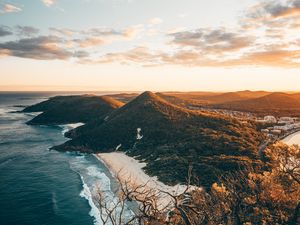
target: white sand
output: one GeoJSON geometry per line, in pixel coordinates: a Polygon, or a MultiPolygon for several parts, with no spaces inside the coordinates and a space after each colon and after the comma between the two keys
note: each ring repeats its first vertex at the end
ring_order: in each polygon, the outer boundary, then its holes
{"type": "Polygon", "coordinates": [[[288,136],[284,139],[282,141],[285,143],[289,145],[293,145],[294,144],[300,145],[300,132],[297,132],[288,136]]]}
{"type": "Polygon", "coordinates": [[[143,185],[147,183],[147,187],[153,189],[167,191],[170,193],[180,193],[184,191],[186,187],[185,185],[168,186],[161,182],[157,180],[157,177],[151,177],[144,172],[142,168],[146,166],[146,163],[142,163],[135,159],[126,155],[125,153],[121,152],[114,152],[110,153],[102,153],[96,154],[96,157],[106,165],[114,176],[119,175],[122,181],[126,181],[131,180],[132,183],[136,185],[143,185]]]}

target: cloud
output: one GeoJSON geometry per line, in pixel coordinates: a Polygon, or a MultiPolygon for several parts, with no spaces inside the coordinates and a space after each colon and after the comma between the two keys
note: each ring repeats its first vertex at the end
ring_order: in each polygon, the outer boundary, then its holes
{"type": "Polygon", "coordinates": [[[300,50],[280,50],[274,49],[276,50],[262,51],[254,52],[247,55],[246,54],[242,61],[244,63],[242,64],[251,65],[274,66],[277,67],[292,67],[299,66],[300,62],[297,62],[297,59],[300,59],[300,50]]]}
{"type": "Polygon", "coordinates": [[[182,46],[189,46],[202,52],[214,52],[218,53],[228,51],[234,51],[239,50],[243,48],[249,47],[254,41],[254,37],[242,35],[238,33],[229,32],[222,28],[218,29],[201,29],[185,31],[178,32],[174,33],[171,33],[168,35],[174,39],[169,43],[182,46]]]}
{"type": "Polygon", "coordinates": [[[92,28],[85,30],[81,31],[81,33],[85,35],[98,36],[107,36],[122,35],[122,31],[118,31],[114,29],[110,28],[102,27],[98,28],[92,28]]]}
{"type": "Polygon", "coordinates": [[[13,34],[13,33],[9,27],[5,26],[0,26],[0,37],[8,36],[13,34]]]}
{"type": "Polygon", "coordinates": [[[160,18],[158,17],[154,17],[156,18],[152,18],[147,22],[151,25],[155,25],[160,24],[164,21],[160,18]]]}
{"type": "Polygon", "coordinates": [[[107,54],[95,63],[107,63],[118,62],[122,64],[129,64],[136,63],[146,67],[150,66],[173,65],[177,65],[203,67],[226,67],[249,66],[266,66],[286,68],[296,67],[300,67],[300,50],[273,50],[259,51],[245,54],[241,58],[237,59],[211,59],[202,55],[197,52],[191,51],[181,50],[173,54],[168,54],[164,52],[152,52],[148,49],[139,47],[122,53],[107,54]]]}
{"type": "Polygon", "coordinates": [[[48,7],[50,7],[56,3],[56,0],[42,0],[43,3],[48,7]]]}
{"type": "MultiPolygon", "coordinates": [[[[178,28],[162,31],[153,25],[163,22],[160,18],[152,18],[147,24],[131,26],[120,29],[105,27],[97,27],[81,30],[62,28],[49,28],[49,36],[39,36],[39,30],[32,27],[19,27],[15,33],[19,35],[21,39],[0,44],[0,55],[8,55],[38,59],[65,59],[76,58],[82,63],[112,63],[131,64],[145,66],[178,65],[200,67],[225,67],[248,66],[295,67],[300,67],[300,40],[296,28],[300,27],[300,16],[297,11],[300,7],[300,0],[275,1],[271,0],[257,4],[248,9],[244,17],[240,18],[236,27],[213,27],[207,28],[199,27],[195,29],[178,28]],[[116,42],[129,42],[126,49],[115,51],[110,50],[115,48],[101,48],[105,45],[112,45],[116,42]],[[160,37],[153,41],[149,38],[152,34],[160,37]],[[138,47],[132,48],[133,44],[138,47]]],[[[10,35],[11,29],[6,27],[0,27],[0,36],[10,35]]],[[[116,47],[127,46],[123,43],[116,47]]]]}
{"type": "Polygon", "coordinates": [[[152,50],[149,48],[144,46],[140,46],[134,48],[127,51],[115,53],[109,53],[104,55],[97,60],[83,61],[86,63],[92,63],[96,64],[98,63],[102,64],[111,63],[118,63],[127,65],[136,64],[140,65],[144,67],[152,67],[166,65],[172,65],[195,66],[206,66],[214,64],[215,65],[221,66],[221,63],[207,59],[197,52],[196,51],[180,50],[174,53],[168,53],[164,51],[152,50]]]}
{"type": "Polygon", "coordinates": [[[30,37],[37,35],[39,33],[39,29],[36,28],[31,26],[21,26],[19,25],[15,28],[17,28],[17,32],[19,36],[23,36],[30,37]]]}
{"type": "Polygon", "coordinates": [[[4,43],[0,43],[0,54],[4,52],[9,55],[18,57],[27,58],[46,60],[59,59],[67,59],[71,57],[72,53],[61,46],[61,39],[55,36],[41,36],[37,37],[31,38],[26,38],[15,41],[9,41],[4,43]]]}
{"type": "MultiPolygon", "coordinates": [[[[286,39],[286,34],[284,30],[278,28],[284,26],[283,21],[271,20],[268,23],[264,22],[262,33],[256,33],[258,29],[252,30],[246,29],[242,26],[230,29],[222,27],[216,28],[201,28],[190,30],[185,30],[183,28],[163,33],[168,40],[164,43],[164,47],[157,50],[143,46],[136,47],[125,51],[113,52],[96,56],[101,52],[95,52],[93,59],[86,57],[80,61],[86,63],[109,63],[132,64],[145,66],[177,65],[203,67],[225,67],[248,66],[296,67],[300,65],[300,56],[298,51],[300,40],[286,39]],[[295,49],[291,48],[293,45],[295,49]]],[[[128,37],[136,37],[137,33],[129,32],[129,28],[118,30],[103,28],[94,28],[80,32],[87,37],[74,41],[82,48],[86,48],[106,44],[115,40],[124,40],[128,37]]],[[[142,25],[139,29],[145,29],[142,25]]],[[[135,26],[133,31],[138,30],[135,26]]]]}
{"type": "Polygon", "coordinates": [[[260,3],[255,5],[248,10],[246,17],[243,22],[245,27],[250,27],[257,28],[260,26],[270,26],[278,24],[279,26],[286,25],[295,20],[299,20],[300,14],[300,0],[278,1],[270,0],[272,1],[264,1],[260,3]]]}
{"type": "MultiPolygon", "coordinates": [[[[89,52],[82,50],[83,49],[101,46],[107,44],[117,41],[128,41],[135,38],[144,27],[140,25],[132,26],[119,30],[108,28],[93,28],[85,30],[77,30],[62,28],[49,28],[50,34],[37,36],[41,32],[38,28],[27,26],[20,26],[20,25],[13,28],[2,26],[0,28],[0,37],[14,34],[11,30],[14,30],[16,36],[21,38],[16,40],[0,43],[0,55],[5,56],[12,56],[26,58],[50,60],[48,59],[68,59],[72,57],[77,58],[85,58],[89,56],[89,52]]],[[[92,52],[95,52],[94,48],[92,52]]]]}
{"type": "Polygon", "coordinates": [[[2,10],[3,13],[14,13],[22,11],[23,10],[19,7],[15,5],[11,4],[7,4],[9,3],[5,4],[4,3],[2,10]]]}
{"type": "Polygon", "coordinates": [[[87,48],[99,46],[117,41],[128,41],[133,39],[143,30],[143,26],[141,25],[137,25],[135,26],[131,26],[126,28],[122,30],[118,30],[109,28],[93,28],[86,30],[77,32],[78,34],[83,35],[83,37],[75,39],[73,41],[83,48],[87,48]]]}
{"type": "MultiPolygon", "coordinates": [[[[204,58],[197,52],[182,50],[172,54],[162,51],[155,51],[143,46],[140,46],[124,52],[113,53],[109,53],[101,57],[98,60],[84,61],[86,63],[104,63],[102,64],[111,63],[118,63],[127,65],[136,64],[140,65],[144,67],[152,67],[166,65],[172,65],[197,66],[207,66],[209,62],[210,64],[213,62],[204,58]]],[[[214,63],[217,65],[217,62],[214,63]]]]}
{"type": "Polygon", "coordinates": [[[144,31],[144,26],[140,24],[139,25],[131,26],[130,26],[126,28],[121,32],[124,37],[130,40],[131,39],[133,39],[139,34],[143,31],[144,31]]]}
{"type": "Polygon", "coordinates": [[[100,38],[90,37],[92,38],[79,39],[75,39],[74,42],[78,44],[79,44],[80,47],[83,48],[95,47],[96,46],[103,45],[107,42],[106,41],[100,38]]]}
{"type": "Polygon", "coordinates": [[[73,55],[73,57],[78,58],[80,59],[89,57],[89,53],[85,51],[79,50],[80,51],[75,51],[73,55]]]}
{"type": "Polygon", "coordinates": [[[274,1],[263,3],[263,10],[272,17],[274,18],[285,17],[297,14],[299,15],[300,11],[300,1],[298,0],[290,0],[292,1],[288,1],[284,4],[278,1],[274,1]]]}
{"type": "Polygon", "coordinates": [[[62,28],[56,28],[53,27],[49,28],[50,32],[54,34],[54,35],[63,36],[70,36],[74,35],[77,31],[70,29],[65,28],[61,29],[62,28]]]}
{"type": "Polygon", "coordinates": [[[150,66],[159,65],[163,62],[162,58],[164,57],[164,53],[161,52],[161,53],[154,51],[151,52],[149,48],[143,46],[139,46],[132,49],[128,51],[116,53],[109,53],[103,56],[99,59],[95,61],[90,61],[93,63],[109,63],[118,62],[122,64],[130,64],[135,63],[140,64],[144,66],[150,66]]]}
{"type": "Polygon", "coordinates": [[[110,38],[108,37],[115,38],[129,38],[127,39],[135,38],[137,34],[139,34],[142,30],[143,32],[143,25],[137,25],[133,26],[130,26],[124,29],[120,30],[118,30],[110,28],[103,27],[97,28],[93,28],[85,30],[80,32],[81,34],[90,36],[95,37],[103,37],[110,38]]]}

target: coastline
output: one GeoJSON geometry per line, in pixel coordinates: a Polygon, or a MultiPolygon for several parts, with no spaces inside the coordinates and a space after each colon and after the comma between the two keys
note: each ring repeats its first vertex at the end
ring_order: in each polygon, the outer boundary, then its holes
{"type": "Polygon", "coordinates": [[[283,139],[282,142],[283,142],[289,145],[294,145],[292,144],[300,145],[300,131],[297,132],[292,134],[283,139]]]}
{"type": "Polygon", "coordinates": [[[151,177],[145,173],[143,169],[146,165],[146,163],[141,162],[127,155],[123,152],[113,152],[109,153],[99,153],[94,156],[100,161],[107,167],[114,177],[119,176],[121,182],[130,181],[130,185],[146,185],[145,187],[149,189],[153,189],[157,191],[163,190],[173,194],[181,193],[185,190],[186,186],[178,184],[179,185],[171,186],[167,185],[158,180],[157,177],[151,177]]]}

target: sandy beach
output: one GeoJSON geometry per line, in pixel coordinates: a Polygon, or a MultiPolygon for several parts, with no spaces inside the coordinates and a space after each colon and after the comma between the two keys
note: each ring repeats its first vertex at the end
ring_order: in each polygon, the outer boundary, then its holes
{"type": "Polygon", "coordinates": [[[106,165],[114,176],[118,174],[122,181],[126,181],[131,180],[132,184],[139,185],[143,185],[147,183],[147,188],[153,188],[157,190],[162,190],[167,191],[171,193],[179,193],[183,191],[187,187],[184,185],[180,185],[170,186],[158,181],[157,177],[151,177],[145,173],[143,169],[146,165],[146,163],[142,163],[135,159],[126,155],[125,153],[121,152],[114,152],[110,153],[102,153],[96,154],[96,157],[106,165]]]}
{"type": "Polygon", "coordinates": [[[284,139],[282,141],[287,144],[291,145],[295,144],[300,145],[300,132],[296,132],[296,133],[290,135],[284,139]]]}

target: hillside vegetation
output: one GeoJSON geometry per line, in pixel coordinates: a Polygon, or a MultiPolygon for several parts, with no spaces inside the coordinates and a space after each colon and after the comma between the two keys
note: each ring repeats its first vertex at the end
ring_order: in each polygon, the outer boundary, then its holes
{"type": "Polygon", "coordinates": [[[229,102],[240,100],[244,100],[261,97],[270,94],[269,92],[261,91],[252,91],[244,90],[246,91],[228,92],[223,93],[207,92],[168,92],[160,93],[163,98],[167,98],[168,99],[174,103],[185,103],[184,105],[189,106],[187,105],[194,106],[204,106],[229,102]]]}
{"type": "Polygon", "coordinates": [[[256,126],[250,123],[245,124],[231,118],[214,113],[192,111],[173,105],[152,92],[145,92],[119,109],[117,109],[104,118],[100,120],[89,122],[87,124],[68,133],[68,137],[74,138],[62,145],[53,148],[60,150],[92,152],[108,152],[118,150],[126,151],[130,155],[138,158],[147,162],[146,170],[149,174],[157,176],[162,180],[167,183],[173,184],[185,181],[188,166],[193,165],[195,173],[198,175],[203,185],[209,185],[216,180],[216,176],[250,165],[259,164],[258,155],[258,147],[263,138],[261,134],[256,131],[256,126]]]}
{"type": "Polygon", "coordinates": [[[252,112],[262,114],[271,113],[275,115],[281,116],[285,115],[286,116],[300,116],[300,94],[290,94],[278,92],[276,92],[257,98],[253,98],[245,100],[233,101],[228,102],[219,104],[212,104],[211,107],[214,108],[220,108],[241,111],[252,112]]]}
{"type": "Polygon", "coordinates": [[[170,92],[158,93],[159,96],[172,103],[178,105],[182,107],[193,109],[206,109],[204,108],[213,109],[221,109],[237,111],[254,113],[260,116],[271,114],[275,116],[300,116],[300,94],[298,93],[269,92],[261,91],[247,91],[230,92],[224,93],[202,92],[170,92]]]}
{"type": "Polygon", "coordinates": [[[37,125],[45,125],[62,124],[82,122],[85,123],[91,120],[102,118],[115,109],[121,107],[123,103],[112,98],[105,96],[99,96],[85,95],[81,96],[59,96],[51,98],[50,99],[24,109],[23,112],[43,112],[28,122],[28,124],[37,125]]]}

